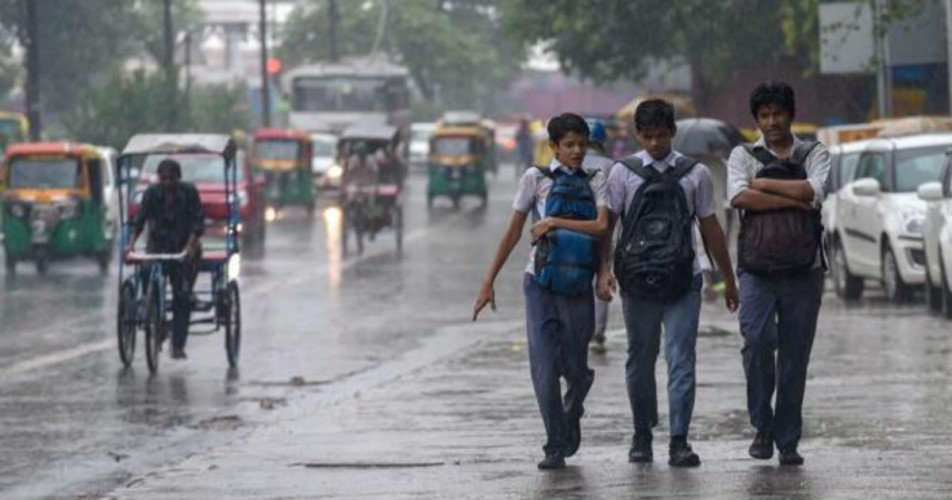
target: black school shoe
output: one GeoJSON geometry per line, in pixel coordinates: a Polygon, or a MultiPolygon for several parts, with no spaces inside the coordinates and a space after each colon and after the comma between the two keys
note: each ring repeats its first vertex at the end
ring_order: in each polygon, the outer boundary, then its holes
{"type": "Polygon", "coordinates": [[[767,460],[773,458],[774,446],[772,435],[768,432],[758,432],[749,448],[749,455],[753,458],[763,460],[767,460]]]}
{"type": "Polygon", "coordinates": [[[580,446],[581,438],[580,422],[581,416],[577,417],[569,417],[567,424],[565,457],[572,457],[578,450],[580,446]]]}
{"type": "Polygon", "coordinates": [[[693,452],[691,447],[684,438],[674,438],[669,445],[669,465],[676,467],[696,467],[701,465],[699,456],[693,452]]]}
{"type": "Polygon", "coordinates": [[[804,464],[804,460],[795,447],[786,449],[780,450],[779,459],[779,464],[782,466],[800,466],[804,464]]]}
{"type": "Polygon", "coordinates": [[[653,438],[651,433],[636,433],[633,439],[633,442],[629,452],[629,463],[649,463],[653,461],[652,442],[653,438]]]}
{"type": "Polygon", "coordinates": [[[546,454],[543,460],[538,463],[537,466],[539,470],[553,470],[564,469],[566,465],[563,453],[559,452],[555,452],[546,454]]]}

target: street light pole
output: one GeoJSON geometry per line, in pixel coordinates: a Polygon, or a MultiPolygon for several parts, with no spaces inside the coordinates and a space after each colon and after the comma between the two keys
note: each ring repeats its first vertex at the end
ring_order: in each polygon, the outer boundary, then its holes
{"type": "Polygon", "coordinates": [[[271,105],[270,100],[269,77],[267,70],[268,55],[267,40],[266,0],[259,0],[259,9],[260,13],[259,20],[260,55],[261,61],[261,88],[262,110],[262,121],[263,127],[270,127],[271,119],[271,105]]]}
{"type": "Polygon", "coordinates": [[[880,118],[887,118],[890,114],[889,67],[889,62],[887,59],[887,28],[884,22],[885,13],[883,0],[877,0],[873,2],[874,45],[877,63],[877,92],[879,112],[880,118]]]}
{"type": "Polygon", "coordinates": [[[949,100],[950,114],[952,114],[952,0],[947,0],[945,5],[946,15],[946,26],[947,48],[947,57],[948,85],[949,100]]]}
{"type": "Polygon", "coordinates": [[[29,135],[31,141],[39,141],[42,129],[40,103],[40,80],[38,32],[37,2],[33,0],[24,0],[25,6],[26,35],[25,39],[26,51],[27,74],[25,94],[27,117],[29,121],[29,135]]]}

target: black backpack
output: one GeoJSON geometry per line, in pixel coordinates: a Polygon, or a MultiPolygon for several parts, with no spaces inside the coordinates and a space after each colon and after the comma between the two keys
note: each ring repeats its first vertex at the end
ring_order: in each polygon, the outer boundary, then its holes
{"type": "MultiPolygon", "coordinates": [[[[813,267],[819,254],[823,231],[821,210],[783,209],[763,212],[745,211],[742,216],[740,232],[738,238],[738,265],[740,269],[756,274],[789,274],[807,270],[813,267]]],[[[763,147],[744,146],[751,156],[764,166],[755,177],[785,180],[806,180],[807,176],[804,163],[818,142],[797,144],[788,160],[779,159],[763,147]]]]}
{"type": "Polygon", "coordinates": [[[682,156],[677,159],[674,167],[660,173],[653,168],[646,168],[638,156],[630,156],[619,162],[644,180],[637,190],[623,220],[622,234],[616,249],[614,259],[615,273],[622,290],[635,296],[665,302],[675,302],[688,291],[693,280],[695,260],[693,233],[694,213],[689,211],[686,196],[679,181],[695,167],[697,160],[682,156]]]}

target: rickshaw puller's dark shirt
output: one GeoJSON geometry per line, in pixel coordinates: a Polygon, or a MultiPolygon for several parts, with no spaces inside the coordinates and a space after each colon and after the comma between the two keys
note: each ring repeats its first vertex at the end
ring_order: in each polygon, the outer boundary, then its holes
{"type": "Polygon", "coordinates": [[[190,183],[180,182],[169,191],[159,184],[149,186],[144,193],[135,221],[134,228],[136,233],[142,231],[145,223],[149,223],[147,251],[151,253],[177,253],[182,251],[192,235],[201,236],[204,232],[204,212],[197,189],[190,183]]]}

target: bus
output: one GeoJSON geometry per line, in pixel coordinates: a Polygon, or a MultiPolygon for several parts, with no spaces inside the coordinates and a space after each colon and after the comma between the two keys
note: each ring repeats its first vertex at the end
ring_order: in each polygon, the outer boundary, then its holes
{"type": "Polygon", "coordinates": [[[289,121],[290,127],[311,132],[328,132],[338,134],[352,125],[391,125],[407,131],[411,119],[408,83],[409,73],[406,68],[381,58],[363,57],[346,59],[335,63],[322,63],[300,66],[288,72],[283,80],[284,92],[290,97],[290,108],[289,121]]]}

